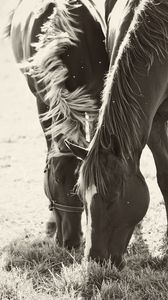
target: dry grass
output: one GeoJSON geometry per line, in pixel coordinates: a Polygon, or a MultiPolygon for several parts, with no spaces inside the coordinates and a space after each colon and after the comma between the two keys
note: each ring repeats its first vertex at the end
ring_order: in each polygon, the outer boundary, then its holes
{"type": "Polygon", "coordinates": [[[4,300],[8,299],[15,300],[22,299],[26,300],[57,299],[118,299],[137,300],[146,299],[150,300],[159,299],[167,299],[168,281],[168,257],[166,254],[161,258],[152,258],[150,254],[146,252],[146,249],[142,249],[134,244],[130,247],[129,252],[125,257],[126,265],[123,270],[118,270],[108,261],[102,266],[92,261],[88,263],[83,260],[83,249],[81,248],[78,252],[72,251],[71,253],[58,247],[51,241],[33,238],[32,236],[28,236],[13,242],[1,251],[0,289],[0,299],[4,300]]]}

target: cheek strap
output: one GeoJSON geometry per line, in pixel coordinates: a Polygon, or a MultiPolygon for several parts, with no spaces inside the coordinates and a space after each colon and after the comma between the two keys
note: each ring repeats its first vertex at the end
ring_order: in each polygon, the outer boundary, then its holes
{"type": "Polygon", "coordinates": [[[50,163],[47,163],[47,164],[44,171],[44,187],[45,193],[48,198],[50,201],[49,210],[53,211],[52,210],[54,209],[63,212],[78,213],[82,213],[84,211],[84,207],[83,206],[79,207],[64,205],[60,204],[54,199],[52,197],[49,186],[49,179],[50,163]]]}

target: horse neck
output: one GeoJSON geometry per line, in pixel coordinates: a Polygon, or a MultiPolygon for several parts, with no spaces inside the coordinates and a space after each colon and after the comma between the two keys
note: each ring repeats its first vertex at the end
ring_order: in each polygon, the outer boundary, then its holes
{"type": "Polygon", "coordinates": [[[140,1],[141,0],[118,0],[116,4],[111,12],[109,16],[108,25],[108,30],[107,39],[106,44],[107,42],[107,47],[110,58],[110,63],[111,67],[113,65],[119,49],[120,45],[122,42],[129,28],[131,22],[133,18],[135,9],[138,5],[140,1]]]}
{"type": "Polygon", "coordinates": [[[117,1],[118,0],[105,0],[105,19],[107,23],[107,21],[109,16],[113,9],[113,8],[115,5],[117,1]]]}
{"type": "Polygon", "coordinates": [[[103,33],[99,24],[86,6],[79,3],[70,10],[68,5],[66,10],[55,10],[47,23],[46,29],[41,36],[38,50],[33,60],[34,65],[38,64],[38,70],[36,76],[42,78],[43,82],[47,85],[46,89],[45,100],[51,109],[45,116],[43,120],[50,118],[53,120],[53,125],[48,134],[52,134],[56,138],[63,134],[65,138],[72,140],[75,144],[79,142],[81,146],[87,146],[84,133],[85,129],[85,111],[93,118],[97,118],[97,109],[100,104],[100,93],[103,88],[103,78],[108,66],[108,58],[103,41],[104,37],[103,33]],[[69,39],[64,39],[65,31],[66,26],[69,39]],[[43,51],[46,46],[47,51],[43,51]],[[61,122],[59,117],[62,117],[61,122]]]}
{"type": "Polygon", "coordinates": [[[93,98],[97,99],[97,104],[100,105],[100,93],[103,88],[103,78],[108,69],[108,58],[103,41],[105,37],[102,29],[101,22],[99,15],[94,7],[89,10],[90,6],[88,4],[89,1],[82,0],[83,5],[75,10],[74,11],[74,20],[81,32],[78,36],[78,47],[73,48],[69,55],[63,57],[63,62],[67,67],[69,76],[66,81],[66,85],[68,90],[72,91],[76,89],[80,86],[85,86],[88,94],[91,94],[93,98]],[[79,62],[75,65],[74,61],[79,62]]]}
{"type": "Polygon", "coordinates": [[[167,58],[168,40],[167,34],[168,28],[166,18],[163,17],[168,9],[168,3],[159,0],[155,1],[157,5],[153,5],[149,0],[142,0],[134,13],[134,15],[123,41],[120,46],[118,52],[114,65],[111,67],[107,78],[103,95],[103,103],[100,115],[98,129],[101,133],[100,136],[113,134],[118,138],[124,160],[125,161],[129,155],[133,160],[136,152],[140,154],[147,141],[153,118],[159,106],[164,99],[167,88],[168,68],[167,58]],[[158,21],[162,15],[163,22],[158,21]],[[158,34],[156,36],[156,30],[158,34]]]}

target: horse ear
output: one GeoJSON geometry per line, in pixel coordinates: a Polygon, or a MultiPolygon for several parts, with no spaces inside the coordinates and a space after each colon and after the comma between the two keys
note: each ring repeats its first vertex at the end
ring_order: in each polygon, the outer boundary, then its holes
{"type": "Polygon", "coordinates": [[[115,156],[120,157],[122,156],[121,151],[121,147],[117,137],[115,136],[117,135],[111,134],[110,139],[110,148],[115,156]]]}
{"type": "Polygon", "coordinates": [[[74,144],[67,140],[64,141],[66,145],[71,151],[75,156],[82,160],[84,160],[88,153],[88,150],[84,148],[74,144]]]}

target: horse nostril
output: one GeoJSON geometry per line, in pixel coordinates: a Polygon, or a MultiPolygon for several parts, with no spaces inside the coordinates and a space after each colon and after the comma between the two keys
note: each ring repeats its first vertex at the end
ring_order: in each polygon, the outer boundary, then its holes
{"type": "Polygon", "coordinates": [[[70,240],[65,240],[63,244],[63,246],[69,250],[71,250],[73,248],[72,243],[70,240]]]}
{"type": "Polygon", "coordinates": [[[107,252],[101,251],[100,250],[98,251],[94,249],[90,249],[89,258],[90,258],[96,262],[102,264],[106,261],[105,260],[109,259],[108,258],[107,252]]]}
{"type": "Polygon", "coordinates": [[[63,246],[69,250],[72,250],[72,248],[77,249],[80,247],[80,241],[73,241],[69,239],[68,239],[64,241],[63,246]]]}
{"type": "Polygon", "coordinates": [[[123,259],[122,260],[122,256],[119,256],[115,255],[115,257],[114,255],[112,259],[111,257],[111,263],[115,265],[119,270],[121,270],[125,267],[125,263],[123,259]]]}

